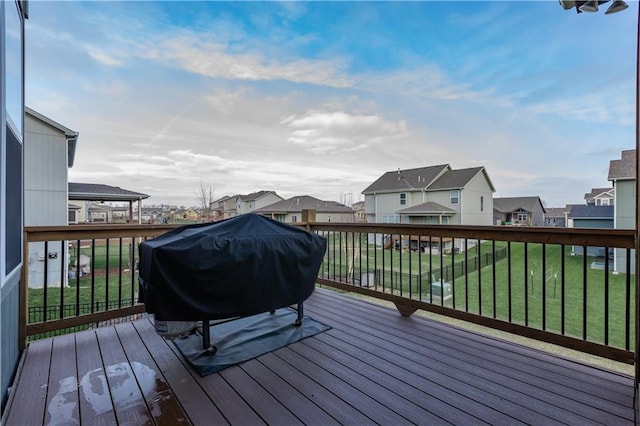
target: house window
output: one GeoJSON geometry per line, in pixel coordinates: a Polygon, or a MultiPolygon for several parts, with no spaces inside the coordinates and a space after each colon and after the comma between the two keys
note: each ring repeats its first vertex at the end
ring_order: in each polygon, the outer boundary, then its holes
{"type": "Polygon", "coordinates": [[[459,204],[459,200],[460,192],[459,190],[454,190],[450,191],[450,204],[455,205],[459,204]]]}
{"type": "Polygon", "coordinates": [[[484,198],[482,195],[480,198],[480,210],[481,212],[484,211],[484,198]]]}
{"type": "Polygon", "coordinates": [[[292,215],[292,222],[298,222],[298,218],[297,215],[292,215]]]}
{"type": "Polygon", "coordinates": [[[406,205],[406,193],[400,193],[400,205],[406,205]]]}
{"type": "Polygon", "coordinates": [[[523,222],[527,221],[528,217],[528,214],[526,213],[518,213],[517,216],[517,220],[521,222],[523,222]]]}

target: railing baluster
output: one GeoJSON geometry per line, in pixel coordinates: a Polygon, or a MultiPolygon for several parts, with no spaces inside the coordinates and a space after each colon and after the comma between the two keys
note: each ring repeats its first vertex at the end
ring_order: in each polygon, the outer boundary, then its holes
{"type": "Polygon", "coordinates": [[[482,316],[482,286],[481,273],[482,269],[481,254],[481,249],[480,240],[477,240],[476,251],[477,264],[478,294],[478,314],[482,316]]]}
{"type": "Polygon", "coordinates": [[[528,318],[528,302],[529,282],[529,278],[528,255],[528,243],[525,242],[524,245],[524,306],[525,322],[525,326],[528,326],[529,323],[528,318]]]}
{"type": "Polygon", "coordinates": [[[510,324],[512,321],[512,302],[513,304],[512,295],[512,260],[511,243],[510,240],[507,244],[507,257],[508,261],[507,268],[507,274],[508,296],[508,320],[510,324]]]}
{"type": "Polygon", "coordinates": [[[583,246],[583,305],[582,309],[583,327],[583,340],[587,340],[587,325],[588,321],[587,314],[587,277],[588,273],[587,262],[587,246],[583,246]]]}
{"type": "Polygon", "coordinates": [[[492,289],[492,295],[493,317],[494,319],[497,318],[497,294],[496,284],[497,280],[496,271],[496,241],[492,239],[492,278],[493,282],[492,289]]]}
{"type": "Polygon", "coordinates": [[[91,290],[90,294],[91,306],[91,313],[95,312],[94,305],[95,307],[95,289],[96,285],[95,281],[96,249],[96,240],[92,238],[91,243],[91,257],[90,262],[91,284],[90,288],[91,290]]]}
{"type": "Polygon", "coordinates": [[[110,255],[109,250],[109,245],[110,239],[106,237],[105,242],[105,311],[109,310],[109,304],[110,300],[109,295],[110,291],[109,274],[109,260],[110,255]]]}
{"type": "MultiPolygon", "coordinates": [[[[630,345],[631,332],[630,325],[632,320],[635,320],[635,318],[632,319],[631,308],[631,250],[627,248],[626,253],[626,277],[625,284],[626,282],[625,301],[625,349],[630,350],[630,345]]],[[[640,308],[636,307],[636,311],[640,308]]]]}
{"type": "Polygon", "coordinates": [[[464,265],[465,287],[465,312],[469,312],[469,279],[468,274],[469,276],[468,263],[468,240],[469,239],[465,238],[464,243],[465,250],[464,259],[464,265]]]}
{"type": "Polygon", "coordinates": [[[566,282],[565,278],[566,262],[566,248],[563,243],[561,246],[561,334],[565,336],[566,318],[566,282]]]}
{"type": "Polygon", "coordinates": [[[118,305],[117,303],[118,308],[122,308],[122,269],[122,265],[123,253],[122,248],[123,240],[121,236],[118,241],[119,241],[118,254],[118,305]]]}
{"type": "Polygon", "coordinates": [[[609,251],[609,247],[605,247],[605,252],[604,285],[604,325],[603,323],[604,331],[604,344],[607,345],[609,344],[609,257],[608,255],[609,251]]]}
{"type": "Polygon", "coordinates": [[[542,293],[541,291],[542,297],[542,329],[546,331],[546,271],[546,244],[542,243],[542,270],[541,277],[542,293]]]}
{"type": "MultiPolygon", "coordinates": [[[[48,251],[48,241],[44,241],[44,250],[45,256],[44,263],[43,290],[44,292],[45,306],[46,304],[48,289],[48,263],[46,254],[48,251]]],[[[47,321],[47,314],[45,309],[43,321],[47,321]]],[[[61,285],[62,287],[62,282],[61,285]]]]}

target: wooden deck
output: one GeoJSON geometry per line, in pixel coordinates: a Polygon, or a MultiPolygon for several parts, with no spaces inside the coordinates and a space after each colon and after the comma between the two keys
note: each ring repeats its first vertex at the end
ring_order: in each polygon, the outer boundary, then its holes
{"type": "Polygon", "coordinates": [[[354,424],[358,425],[447,424],[532,424],[615,425],[634,424],[633,378],[589,366],[419,317],[403,318],[396,311],[318,289],[305,304],[305,314],[332,327],[332,329],[266,355],[203,378],[197,375],[178,353],[173,344],[159,337],[148,319],[32,342],[25,351],[18,378],[4,414],[5,425],[76,424],[158,424],[235,425],[354,424]]]}

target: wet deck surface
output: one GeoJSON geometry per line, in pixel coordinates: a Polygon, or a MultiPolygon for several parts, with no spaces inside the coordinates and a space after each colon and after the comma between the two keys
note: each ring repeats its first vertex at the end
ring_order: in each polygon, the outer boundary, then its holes
{"type": "Polygon", "coordinates": [[[390,425],[413,424],[534,424],[615,425],[634,424],[633,378],[593,367],[419,317],[403,318],[394,310],[345,297],[326,290],[317,290],[305,304],[305,314],[332,327],[332,329],[252,360],[205,377],[199,377],[171,343],[158,336],[148,319],[33,342],[29,345],[4,417],[6,425],[75,424],[93,425],[184,424],[208,425],[381,424],[390,425]]]}

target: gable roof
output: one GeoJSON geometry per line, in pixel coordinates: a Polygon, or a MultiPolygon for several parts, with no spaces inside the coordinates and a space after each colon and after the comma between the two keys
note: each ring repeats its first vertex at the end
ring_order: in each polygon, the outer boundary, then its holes
{"type": "Polygon", "coordinates": [[[631,180],[635,179],[636,160],[635,155],[636,151],[635,150],[624,150],[621,154],[621,159],[617,160],[611,160],[610,163],[608,176],[608,180],[612,181],[619,180],[631,180]]]}
{"type": "Polygon", "coordinates": [[[556,217],[564,218],[566,213],[570,210],[570,206],[565,206],[567,207],[559,208],[546,208],[545,211],[545,217],[549,218],[556,217]]]}
{"type": "Polygon", "coordinates": [[[493,198],[493,206],[494,210],[504,213],[508,213],[521,210],[532,212],[536,209],[538,203],[543,212],[547,212],[542,204],[540,197],[536,196],[530,196],[528,197],[511,197],[493,198]]]}
{"type": "Polygon", "coordinates": [[[289,213],[300,212],[303,210],[314,210],[319,213],[351,213],[355,212],[352,208],[334,201],[325,201],[306,195],[292,197],[292,198],[276,202],[264,207],[254,210],[255,213],[289,213]]]}
{"type": "Polygon", "coordinates": [[[611,187],[607,188],[592,188],[591,192],[590,193],[586,193],[584,197],[586,199],[593,199],[603,195],[613,196],[613,189],[614,188],[611,187]]]}
{"type": "Polygon", "coordinates": [[[438,177],[451,168],[448,164],[439,165],[405,170],[389,171],[384,174],[362,191],[363,194],[378,192],[393,192],[407,190],[421,190],[432,184],[438,177]]]}
{"type": "Polygon", "coordinates": [[[399,214],[455,214],[456,211],[447,207],[441,205],[437,203],[430,201],[398,211],[399,214]]]}
{"type": "Polygon", "coordinates": [[[73,200],[104,201],[137,201],[137,200],[149,198],[149,195],[103,184],[83,183],[68,182],[68,199],[73,200]]]}
{"type": "Polygon", "coordinates": [[[454,170],[448,170],[427,188],[427,191],[438,190],[445,190],[462,189],[476,176],[481,173],[483,173],[492,191],[496,192],[495,189],[484,168],[485,167],[473,167],[475,168],[470,168],[454,170]]]}
{"type": "Polygon", "coordinates": [[[70,129],[34,110],[26,106],[25,107],[25,114],[37,119],[58,130],[64,134],[67,140],[68,162],[67,167],[73,167],[75,156],[75,152],[79,133],[70,129]]]}
{"type": "Polygon", "coordinates": [[[257,192],[256,192],[245,195],[238,195],[238,196],[242,202],[254,201],[259,199],[267,195],[272,194],[282,199],[282,197],[279,197],[274,191],[270,191],[262,190],[257,192]]]}
{"type": "Polygon", "coordinates": [[[568,218],[576,219],[580,218],[591,219],[614,219],[614,206],[607,206],[585,205],[571,205],[571,209],[568,214],[568,218]]]}

